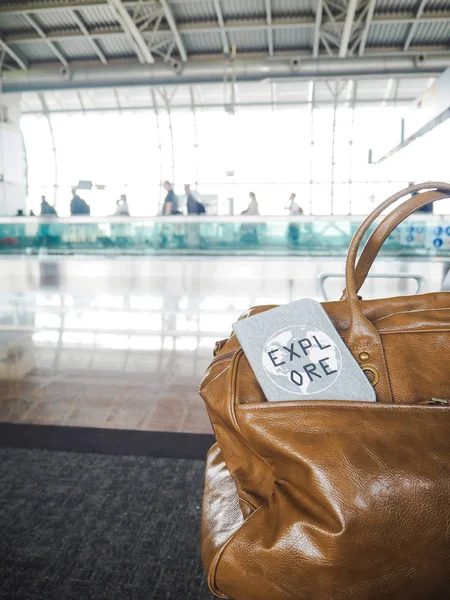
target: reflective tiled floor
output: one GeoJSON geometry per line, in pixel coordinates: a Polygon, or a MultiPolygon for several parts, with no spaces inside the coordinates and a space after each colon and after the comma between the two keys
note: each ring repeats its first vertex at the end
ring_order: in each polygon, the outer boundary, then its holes
{"type": "MultiPolygon", "coordinates": [[[[286,302],[304,296],[323,299],[317,276],[323,272],[343,273],[343,263],[334,261],[253,259],[112,260],[28,259],[1,259],[0,266],[2,289],[0,296],[0,421],[192,432],[211,432],[207,415],[197,391],[200,380],[211,358],[215,341],[228,335],[233,321],[251,305],[286,302]]],[[[442,263],[380,263],[375,267],[378,273],[413,273],[425,276],[425,291],[440,289],[444,267],[442,263]]],[[[364,297],[414,293],[414,281],[372,279],[364,290],[364,297]]],[[[331,279],[327,284],[328,296],[337,298],[344,284],[343,279],[331,279]]]]}

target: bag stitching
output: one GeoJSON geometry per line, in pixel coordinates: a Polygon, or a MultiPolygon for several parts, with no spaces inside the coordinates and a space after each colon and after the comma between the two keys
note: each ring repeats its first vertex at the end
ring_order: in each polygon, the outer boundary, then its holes
{"type": "Polygon", "coordinates": [[[371,322],[375,323],[393,316],[400,315],[405,315],[413,313],[425,312],[432,311],[434,312],[439,311],[449,311],[450,309],[449,307],[444,307],[440,308],[435,308],[415,309],[406,311],[402,311],[394,312],[379,318],[371,322]]]}
{"type": "Polygon", "coordinates": [[[404,330],[400,329],[392,330],[385,330],[379,329],[379,333],[383,335],[396,334],[409,334],[432,333],[441,333],[450,332],[450,328],[444,328],[428,329],[424,329],[416,330],[418,329],[404,330]]]}
{"type": "Polygon", "coordinates": [[[236,410],[236,400],[237,378],[238,365],[244,353],[241,347],[234,356],[231,365],[232,363],[233,367],[230,371],[231,383],[230,381],[231,393],[231,407],[230,405],[233,423],[239,432],[242,433],[237,417],[236,410]]]}
{"type": "Polygon", "coordinates": [[[267,410],[285,405],[286,408],[308,408],[312,410],[324,408],[329,408],[333,407],[339,410],[345,409],[356,410],[366,409],[371,410],[385,410],[400,409],[414,412],[433,411],[437,409],[448,410],[448,406],[432,406],[420,405],[422,406],[403,404],[381,403],[370,403],[362,401],[355,406],[340,403],[343,401],[326,401],[322,400],[314,401],[284,401],[248,404],[239,405],[238,411],[267,410]],[[298,406],[297,402],[303,402],[302,406],[298,406]],[[313,402],[315,404],[309,404],[313,402]],[[339,405],[333,404],[338,403],[339,405]]]}
{"type": "Polygon", "coordinates": [[[242,497],[243,496],[238,495],[238,499],[244,502],[250,506],[253,510],[253,512],[258,508],[260,507],[257,507],[251,502],[242,497]]]}

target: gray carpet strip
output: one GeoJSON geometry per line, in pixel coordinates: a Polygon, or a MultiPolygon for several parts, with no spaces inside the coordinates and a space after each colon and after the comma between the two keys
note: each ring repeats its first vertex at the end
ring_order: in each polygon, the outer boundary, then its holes
{"type": "Polygon", "coordinates": [[[210,600],[214,597],[208,591],[199,556],[199,534],[204,462],[199,460],[160,458],[13,448],[0,448],[0,600],[164,600],[210,600]]]}

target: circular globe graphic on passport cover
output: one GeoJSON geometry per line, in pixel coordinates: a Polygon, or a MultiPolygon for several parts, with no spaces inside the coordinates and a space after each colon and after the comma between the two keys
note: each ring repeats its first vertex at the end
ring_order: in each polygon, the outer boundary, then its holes
{"type": "Polygon", "coordinates": [[[292,393],[302,395],[317,394],[325,390],[333,384],[339,376],[342,364],[341,354],[339,349],[331,338],[324,331],[308,329],[293,325],[277,331],[265,344],[262,356],[262,363],[266,373],[272,382],[280,388],[292,393]]]}

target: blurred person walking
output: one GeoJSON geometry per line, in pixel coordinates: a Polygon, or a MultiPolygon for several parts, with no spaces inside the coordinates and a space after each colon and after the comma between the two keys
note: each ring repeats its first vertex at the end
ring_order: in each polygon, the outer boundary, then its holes
{"type": "Polygon", "coordinates": [[[164,201],[163,210],[163,216],[177,215],[182,214],[178,209],[179,203],[178,198],[174,191],[173,184],[167,180],[162,184],[167,193],[164,201]]]}
{"type": "MultiPolygon", "coordinates": [[[[300,226],[296,223],[290,223],[288,226],[287,235],[288,241],[290,245],[298,246],[300,241],[300,226]]],[[[287,207],[286,207],[289,212],[289,216],[298,216],[304,214],[302,207],[295,201],[296,197],[296,193],[291,193],[287,207]]]]}
{"type": "Polygon", "coordinates": [[[190,188],[190,184],[185,184],[184,188],[186,196],[186,200],[187,210],[188,215],[197,215],[201,214],[206,213],[205,206],[196,198],[194,196],[190,188]]]}
{"type": "Polygon", "coordinates": [[[291,193],[290,197],[289,198],[289,202],[287,208],[290,216],[299,215],[303,215],[304,213],[303,208],[295,201],[296,197],[296,193],[291,193]]]}
{"type": "MultiPolygon", "coordinates": [[[[246,224],[243,223],[240,228],[241,242],[248,244],[258,244],[258,227],[256,223],[246,224]]],[[[259,205],[256,199],[256,196],[254,192],[250,192],[249,195],[250,202],[249,203],[247,209],[241,212],[241,215],[252,216],[259,216],[259,205]]]]}
{"type": "MultiPolygon", "coordinates": [[[[187,224],[187,236],[188,246],[198,248],[198,247],[205,248],[207,247],[206,241],[201,235],[202,224],[197,222],[191,222],[187,224]]],[[[186,196],[187,213],[189,216],[205,214],[206,210],[204,205],[194,195],[190,188],[190,184],[185,184],[184,189],[186,196]]]]}
{"type": "MultiPolygon", "coordinates": [[[[174,191],[173,184],[167,180],[162,184],[167,193],[164,202],[162,212],[163,216],[170,216],[183,215],[179,209],[179,203],[178,198],[174,191]]],[[[168,226],[163,225],[161,229],[161,237],[159,246],[162,248],[166,246],[168,242],[170,233],[172,232],[173,238],[178,246],[178,247],[182,247],[185,245],[182,224],[174,223],[172,225],[168,226]]]]}
{"type": "MultiPolygon", "coordinates": [[[[93,230],[90,224],[74,223],[72,224],[67,224],[67,229],[68,237],[70,241],[69,244],[73,242],[78,243],[84,243],[88,241],[93,233],[93,230]]],[[[72,189],[72,199],[70,203],[70,212],[71,216],[90,216],[91,210],[87,202],[78,195],[76,185],[72,189]]]]}
{"type": "Polygon", "coordinates": [[[124,193],[119,197],[121,198],[116,201],[116,209],[115,216],[130,216],[129,205],[127,201],[127,197],[124,193]]]}
{"type": "MultiPolygon", "coordinates": [[[[39,247],[46,246],[50,245],[55,237],[50,234],[50,225],[47,221],[47,223],[41,223],[38,228],[36,242],[39,247]]],[[[46,218],[58,217],[56,209],[46,200],[46,196],[42,194],[41,199],[40,212],[40,216],[46,218]]]]}
{"type": "Polygon", "coordinates": [[[72,191],[72,199],[70,205],[70,212],[72,216],[77,215],[90,215],[90,207],[85,200],[80,197],[77,193],[77,188],[73,186],[72,191]]]}
{"type": "Polygon", "coordinates": [[[41,216],[58,216],[57,213],[56,209],[51,205],[49,203],[46,199],[46,195],[42,195],[41,198],[40,212],[41,216]]]}
{"type": "Polygon", "coordinates": [[[243,215],[247,215],[251,216],[254,215],[258,215],[260,214],[258,201],[256,200],[256,196],[254,192],[250,192],[249,195],[250,202],[249,203],[247,209],[246,209],[240,213],[243,215]]]}

